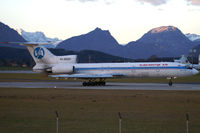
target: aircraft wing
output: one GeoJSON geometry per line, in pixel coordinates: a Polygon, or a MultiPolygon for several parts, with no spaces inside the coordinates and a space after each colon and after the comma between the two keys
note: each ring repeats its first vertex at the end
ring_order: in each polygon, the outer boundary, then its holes
{"type": "Polygon", "coordinates": [[[49,75],[50,77],[59,78],[74,78],[87,79],[91,79],[106,78],[113,78],[118,77],[122,77],[125,75],[119,74],[69,74],[71,75],[67,74],[63,74],[59,75],[49,75]]]}

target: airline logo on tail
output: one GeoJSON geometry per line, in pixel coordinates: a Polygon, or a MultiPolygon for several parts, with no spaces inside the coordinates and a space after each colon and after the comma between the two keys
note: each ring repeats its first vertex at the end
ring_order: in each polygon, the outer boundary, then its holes
{"type": "Polygon", "coordinates": [[[44,49],[40,47],[38,47],[34,49],[33,54],[34,52],[34,57],[38,59],[42,59],[44,57],[45,53],[44,49]]]}

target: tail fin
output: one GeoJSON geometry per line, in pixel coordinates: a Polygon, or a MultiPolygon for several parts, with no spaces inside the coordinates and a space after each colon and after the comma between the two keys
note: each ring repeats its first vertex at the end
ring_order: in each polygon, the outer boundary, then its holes
{"type": "Polygon", "coordinates": [[[53,64],[57,63],[55,59],[57,57],[51,53],[48,49],[42,46],[42,45],[46,45],[51,43],[46,43],[30,42],[5,42],[3,43],[10,44],[17,44],[21,45],[26,46],[30,54],[34,60],[37,65],[37,63],[46,64],[53,64]]]}
{"type": "Polygon", "coordinates": [[[66,63],[76,63],[77,61],[77,55],[73,55],[57,56],[53,55],[49,50],[41,45],[25,45],[29,51],[35,62],[40,64],[46,64],[46,65],[50,64],[53,65],[51,64],[66,63]]]}
{"type": "Polygon", "coordinates": [[[37,70],[41,69],[45,69],[53,66],[59,63],[76,63],[77,56],[75,55],[58,56],[53,55],[48,49],[41,45],[49,44],[51,43],[41,43],[35,42],[37,43],[27,42],[7,42],[10,43],[14,43],[14,44],[18,43],[18,44],[26,46],[30,54],[34,60],[36,64],[33,69],[39,69],[37,70]]]}
{"type": "Polygon", "coordinates": [[[26,45],[28,50],[35,62],[37,65],[37,63],[42,64],[53,64],[57,63],[56,60],[56,56],[51,53],[48,49],[42,46],[38,45],[26,45]]]}

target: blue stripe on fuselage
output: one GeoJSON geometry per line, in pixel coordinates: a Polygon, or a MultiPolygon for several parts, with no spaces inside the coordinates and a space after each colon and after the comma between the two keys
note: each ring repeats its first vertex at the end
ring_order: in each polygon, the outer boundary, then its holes
{"type": "Polygon", "coordinates": [[[133,70],[140,69],[144,69],[142,70],[148,69],[146,70],[153,69],[188,69],[184,66],[178,66],[180,67],[173,66],[175,67],[98,67],[84,68],[75,68],[76,71],[87,70],[126,70],[135,69],[133,70]]]}

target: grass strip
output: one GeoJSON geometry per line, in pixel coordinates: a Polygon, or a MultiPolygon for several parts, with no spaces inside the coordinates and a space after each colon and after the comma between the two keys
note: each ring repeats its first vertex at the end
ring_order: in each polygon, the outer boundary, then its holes
{"type": "Polygon", "coordinates": [[[135,132],[146,133],[153,133],[157,132],[168,133],[182,133],[186,131],[185,124],[185,113],[189,111],[190,117],[190,132],[195,133],[199,133],[200,129],[200,91],[160,91],[126,90],[83,90],[43,88],[31,89],[33,88],[0,88],[0,131],[8,133],[43,133],[45,132],[52,133],[56,132],[56,125],[55,110],[59,111],[60,119],[60,132],[80,133],[114,133],[118,132],[118,112],[121,112],[123,118],[122,123],[122,132],[131,133],[135,132]]]}

